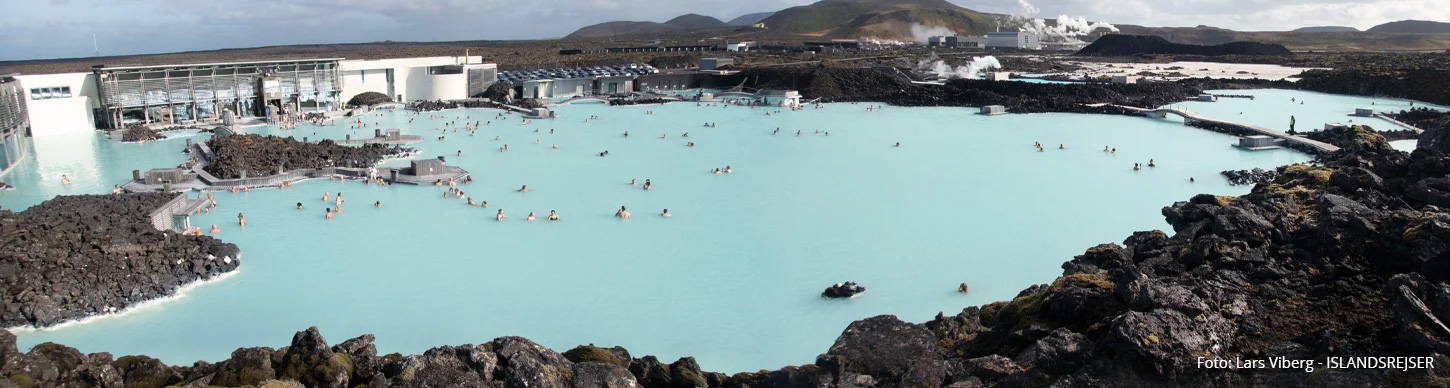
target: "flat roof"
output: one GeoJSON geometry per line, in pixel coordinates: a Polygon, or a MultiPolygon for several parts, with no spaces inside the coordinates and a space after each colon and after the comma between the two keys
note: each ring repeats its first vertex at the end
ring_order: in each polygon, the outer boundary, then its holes
{"type": "Polygon", "coordinates": [[[238,65],[261,64],[296,62],[340,61],[346,58],[303,58],[287,59],[267,60],[245,61],[183,64],[145,65],[120,65],[116,66],[104,65],[96,65],[91,68],[94,70],[126,70],[145,69],[166,68],[189,67],[202,67],[219,66],[238,65]]]}

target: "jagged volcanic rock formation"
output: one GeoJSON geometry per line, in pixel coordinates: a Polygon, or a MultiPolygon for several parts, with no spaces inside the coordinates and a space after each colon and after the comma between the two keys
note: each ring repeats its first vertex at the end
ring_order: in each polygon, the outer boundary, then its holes
{"type": "Polygon", "coordinates": [[[1341,151],[1321,156],[1319,165],[1292,165],[1242,197],[1199,195],[1162,209],[1174,232],[1141,231],[1116,244],[1101,244],[1063,264],[1064,274],[1050,283],[1027,288],[1015,298],[938,317],[923,324],[904,322],[893,316],[877,316],[852,323],[815,363],[729,376],[701,371],[691,357],[667,364],[649,356],[634,358],[625,349],[581,346],[561,355],[519,337],[504,337],[479,345],[437,347],[417,356],[378,355],[367,335],[331,347],[314,328],[297,334],[288,348],[242,348],[225,361],[172,367],[143,356],[85,355],[61,345],[43,344],[20,355],[8,333],[0,333],[0,372],[17,385],[118,386],[265,386],[275,378],[317,387],[387,386],[684,388],[689,387],[891,387],[1300,386],[1331,387],[1396,386],[1443,386],[1450,383],[1450,327],[1450,212],[1450,121],[1442,120],[1423,134],[1413,155],[1391,149],[1383,138],[1365,126],[1328,132],[1341,151]],[[1317,360],[1342,356],[1415,356],[1416,368],[1328,369],[1317,363],[1312,374],[1301,368],[1203,368],[1198,358],[1260,360],[1276,357],[1317,360]]]}
{"type": "Polygon", "coordinates": [[[1256,42],[1232,42],[1215,45],[1200,45],[1173,43],[1160,36],[1117,34],[1103,35],[1075,54],[1082,56],[1119,56],[1171,54],[1213,56],[1232,55],[1281,55],[1290,56],[1294,54],[1282,45],[1256,42]]]}
{"type": "Polygon", "coordinates": [[[28,325],[49,326],[68,320],[119,310],[145,301],[170,295],[182,285],[234,270],[239,266],[238,247],[207,236],[183,236],[177,233],[158,231],[151,226],[148,213],[174,198],[174,194],[148,193],[116,195],[60,196],[18,213],[0,210],[0,291],[0,323],[7,327],[28,325]]]}
{"type": "Polygon", "coordinates": [[[787,67],[747,69],[735,75],[716,78],[714,87],[727,88],[738,86],[762,89],[796,89],[808,100],[820,99],[824,102],[882,102],[903,106],[969,106],[1002,105],[1014,113],[1066,112],[1081,113],[1123,113],[1110,108],[1093,108],[1085,104],[1107,103],[1144,107],[1155,107],[1185,100],[1202,93],[1199,89],[1179,83],[1150,83],[1123,85],[1095,84],[1062,85],[958,79],[949,81],[944,85],[915,84],[892,69],[862,68],[843,68],[827,66],[795,66],[787,67]]]}
{"type": "Polygon", "coordinates": [[[314,143],[298,141],[290,137],[264,136],[253,134],[214,137],[207,142],[216,155],[212,162],[204,167],[207,172],[223,179],[240,178],[243,170],[248,171],[248,177],[257,177],[275,174],[282,170],[288,171],[303,168],[348,167],[353,168],[365,168],[373,165],[395,151],[383,144],[368,144],[356,147],[340,145],[329,139],[314,143]]]}
{"type": "Polygon", "coordinates": [[[1403,98],[1409,98],[1443,105],[1450,104],[1450,77],[1445,76],[1450,70],[1450,55],[1438,54],[1394,54],[1357,57],[1358,61],[1353,61],[1331,69],[1316,69],[1303,72],[1297,85],[1300,89],[1330,93],[1403,98]]]}
{"type": "Polygon", "coordinates": [[[1274,170],[1266,170],[1259,168],[1255,168],[1251,170],[1226,170],[1219,173],[1225,177],[1231,185],[1247,185],[1265,183],[1271,182],[1274,178],[1278,176],[1278,171],[1274,170]]]}
{"type": "Polygon", "coordinates": [[[365,92],[354,96],[347,102],[348,106],[353,107],[368,106],[386,103],[394,102],[391,96],[377,92],[365,92]]]}
{"type": "Polygon", "coordinates": [[[166,137],[155,130],[146,125],[134,124],[126,127],[126,128],[122,134],[122,141],[128,142],[147,141],[163,139],[166,137]]]}

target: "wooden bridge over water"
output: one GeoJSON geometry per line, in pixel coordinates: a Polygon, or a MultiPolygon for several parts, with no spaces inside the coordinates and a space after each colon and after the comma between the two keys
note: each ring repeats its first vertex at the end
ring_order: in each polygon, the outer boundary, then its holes
{"type": "Polygon", "coordinates": [[[1247,132],[1279,139],[1288,144],[1295,145],[1321,153],[1326,153],[1338,151],[1340,147],[1323,142],[1296,135],[1292,135],[1284,132],[1253,125],[1208,118],[1186,110],[1161,108],[1157,109],[1148,109],[1129,106],[1101,103],[1103,104],[1088,104],[1094,107],[1111,106],[1139,113],[1148,117],[1165,118],[1170,114],[1182,117],[1187,125],[1192,125],[1196,123],[1208,123],[1232,128],[1247,132]]]}

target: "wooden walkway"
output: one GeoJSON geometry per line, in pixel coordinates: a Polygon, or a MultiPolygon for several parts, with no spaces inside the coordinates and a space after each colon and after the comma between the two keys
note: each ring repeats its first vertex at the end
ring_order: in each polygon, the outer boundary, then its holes
{"type": "Polygon", "coordinates": [[[1192,124],[1196,122],[1211,123],[1239,129],[1249,132],[1282,140],[1288,143],[1303,146],[1321,153],[1326,153],[1338,151],[1340,147],[1312,139],[1258,126],[1208,118],[1189,111],[1174,109],[1149,109],[1111,104],[1089,104],[1088,106],[1100,107],[1105,106],[1112,106],[1139,113],[1149,117],[1164,118],[1169,114],[1177,115],[1185,119],[1185,124],[1192,124]]]}
{"type": "Polygon", "coordinates": [[[1392,118],[1382,113],[1374,113],[1374,117],[1382,119],[1391,123],[1399,126],[1413,131],[1418,134],[1424,133],[1424,130],[1402,122],[1392,118]]]}

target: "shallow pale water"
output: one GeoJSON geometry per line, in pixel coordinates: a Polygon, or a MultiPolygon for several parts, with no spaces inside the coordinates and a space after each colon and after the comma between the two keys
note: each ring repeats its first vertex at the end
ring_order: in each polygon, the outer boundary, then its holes
{"type": "MultiPolygon", "coordinates": [[[[315,325],[334,343],[365,333],[374,333],[381,352],[417,353],[436,345],[484,342],[497,336],[522,335],[562,351],[579,344],[619,345],[668,360],[694,355],[706,370],[736,372],[812,362],[850,322],[882,313],[920,322],[973,305],[1008,299],[1030,284],[1047,282],[1060,273],[1060,263],[1098,243],[1119,242],[1135,230],[1168,229],[1158,210],[1198,193],[1243,194],[1249,187],[1228,187],[1217,172],[1306,161],[1308,156],[1287,150],[1248,152],[1229,147],[1234,138],[1163,120],[1113,116],[1054,114],[979,116],[970,108],[886,108],[867,113],[865,104],[841,104],[766,117],[763,109],[704,107],[680,103],[661,106],[608,107],[598,103],[558,107],[559,119],[521,126],[518,115],[485,127],[476,135],[435,131],[458,115],[489,122],[496,110],[445,110],[446,119],[416,118],[412,125],[401,110],[366,119],[429,139],[415,147],[472,171],[475,181],[460,188],[489,208],[470,207],[436,187],[377,187],[355,182],[307,181],[288,189],[216,194],[220,207],[192,223],[221,225],[221,238],[242,247],[244,263],[237,275],[190,290],[185,297],[127,314],[55,330],[18,333],[22,348],[50,340],[91,352],[152,355],[174,364],[223,359],[238,346],[284,346],[293,332],[315,325]],[[818,295],[828,284],[856,280],[871,290],[855,300],[823,300],[818,295]],[[322,192],[344,193],[344,211],[331,221],[323,220],[322,192]],[[634,213],[629,221],[610,216],[622,204],[634,213]],[[1133,163],[1152,159],[1160,166],[1133,172],[1133,163]],[[560,211],[562,222],[542,221],[551,208],[560,211]],[[728,165],[734,173],[714,176],[708,170],[728,165]],[[238,211],[249,219],[245,230],[234,225],[238,211]],[[969,295],[954,292],[961,281],[972,285],[969,295]],[[653,191],[627,184],[652,179],[653,191]],[[501,207],[509,218],[499,223],[491,216],[501,207]],[[675,215],[668,220],[657,215],[664,207],[675,215]],[[531,210],[541,221],[523,221],[531,210]]],[[[0,207],[24,207],[59,193],[106,192],[132,170],[180,163],[181,139],[140,146],[91,142],[95,156],[61,152],[40,158],[36,175],[95,175],[60,189],[49,183],[0,194],[0,207]]],[[[343,138],[345,121],[317,130],[318,136],[343,138]]],[[[292,132],[260,127],[257,131],[314,135],[307,126],[292,132]]]]}
{"type": "MultiPolygon", "coordinates": [[[[1377,130],[1398,130],[1404,128],[1380,118],[1350,116],[1358,108],[1369,108],[1382,113],[1397,112],[1411,108],[1409,100],[1363,97],[1277,89],[1256,89],[1252,90],[1211,90],[1205,92],[1226,95],[1247,95],[1255,98],[1220,98],[1215,102],[1205,102],[1193,101],[1170,104],[1172,108],[1186,109],[1211,118],[1259,126],[1280,131],[1289,131],[1290,117],[1294,117],[1297,131],[1321,131],[1326,123],[1369,125],[1377,130]]],[[[1450,108],[1416,101],[1414,107],[1424,107],[1444,111],[1450,108]]]]}

